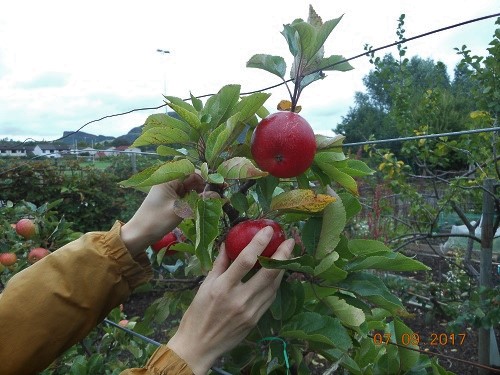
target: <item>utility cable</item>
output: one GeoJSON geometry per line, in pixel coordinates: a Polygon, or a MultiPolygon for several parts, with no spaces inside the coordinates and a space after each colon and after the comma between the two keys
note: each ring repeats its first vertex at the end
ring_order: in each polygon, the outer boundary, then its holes
{"type": "Polygon", "coordinates": [[[444,137],[456,136],[472,134],[490,132],[500,131],[500,127],[491,127],[493,128],[488,128],[474,129],[459,131],[452,132],[431,134],[415,136],[404,137],[389,139],[377,140],[373,140],[360,142],[348,143],[342,145],[345,147],[360,146],[374,144],[381,144],[397,142],[401,142],[413,140],[428,139],[444,137]]]}
{"type": "MultiPolygon", "coordinates": [[[[327,68],[331,68],[337,65],[354,60],[372,53],[398,45],[402,44],[424,37],[441,32],[473,23],[489,19],[495,17],[499,17],[500,13],[496,13],[476,18],[440,28],[411,37],[392,43],[381,46],[337,62],[327,67],[327,68]]],[[[55,140],[55,141],[59,141],[72,135],[77,133],[90,124],[114,117],[123,116],[135,112],[160,109],[166,106],[166,104],[162,104],[154,107],[148,107],[138,108],[123,112],[105,116],[88,122],[84,124],[75,131],[55,140]]],[[[241,95],[249,95],[258,92],[268,91],[269,90],[275,88],[292,81],[290,78],[289,80],[258,90],[241,93],[241,95]]],[[[206,94],[195,97],[199,99],[211,96],[215,94],[206,94]]],[[[20,144],[26,143],[25,141],[20,144]]],[[[324,68],[319,71],[326,69],[324,68]]]]}
{"type": "MultiPolygon", "coordinates": [[[[162,344],[150,338],[140,334],[132,330],[118,324],[106,318],[103,322],[121,330],[148,343],[157,347],[160,347],[162,344]]],[[[211,370],[219,374],[224,375],[231,375],[231,374],[219,368],[215,367],[211,367],[211,370]]]]}

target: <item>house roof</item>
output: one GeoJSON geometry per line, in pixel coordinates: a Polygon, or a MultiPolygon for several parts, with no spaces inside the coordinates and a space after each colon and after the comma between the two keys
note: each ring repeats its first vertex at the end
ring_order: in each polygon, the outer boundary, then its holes
{"type": "Polygon", "coordinates": [[[68,150],[71,148],[67,145],[46,143],[47,144],[37,144],[38,147],[43,150],[60,150],[60,151],[64,150],[68,150]]]}
{"type": "Polygon", "coordinates": [[[33,151],[35,147],[36,146],[27,146],[22,145],[18,146],[0,146],[0,150],[23,150],[27,152],[29,151],[33,151]]]}

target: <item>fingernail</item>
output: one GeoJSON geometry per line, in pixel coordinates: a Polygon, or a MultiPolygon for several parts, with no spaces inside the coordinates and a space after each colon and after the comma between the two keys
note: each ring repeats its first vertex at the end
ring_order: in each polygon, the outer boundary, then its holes
{"type": "Polygon", "coordinates": [[[290,239],[285,240],[285,245],[287,250],[290,255],[293,249],[295,244],[295,240],[292,238],[288,238],[290,239]]]}

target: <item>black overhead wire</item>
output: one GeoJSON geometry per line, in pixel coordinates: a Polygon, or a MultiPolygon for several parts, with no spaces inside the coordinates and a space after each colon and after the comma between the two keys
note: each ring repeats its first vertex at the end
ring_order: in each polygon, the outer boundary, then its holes
{"type": "MultiPolygon", "coordinates": [[[[354,60],[372,53],[402,44],[434,34],[473,23],[500,16],[500,12],[472,19],[447,26],[420,34],[378,47],[337,62],[317,71],[309,73],[312,74],[321,71],[327,68],[331,68],[340,64],[354,60]]],[[[123,112],[104,116],[90,121],[84,124],[79,128],[73,132],[71,132],[64,136],[55,140],[55,141],[59,141],[72,135],[77,133],[90,124],[98,122],[106,119],[125,115],[136,112],[150,110],[156,110],[165,107],[166,103],[152,107],[146,107],[138,108],[123,112]]],[[[249,95],[258,92],[263,92],[283,85],[293,80],[289,78],[289,80],[257,90],[241,93],[241,95],[249,95]]],[[[215,94],[203,94],[205,95],[195,96],[199,99],[212,96],[215,94]]],[[[26,143],[25,141],[20,144],[26,143]]]]}
{"type": "MultiPolygon", "coordinates": [[[[462,26],[473,23],[500,16],[500,13],[495,13],[454,24],[440,28],[398,41],[378,47],[332,64],[328,68],[347,62],[354,60],[372,53],[434,34],[462,26]]],[[[54,141],[59,141],[79,132],[87,126],[94,123],[110,118],[122,116],[136,112],[150,110],[156,110],[166,106],[165,102],[164,104],[152,107],[142,107],[119,113],[103,116],[97,119],[92,120],[84,124],[73,132],[71,132],[62,137],[54,141]]],[[[425,138],[434,138],[444,136],[440,134],[436,135],[431,134],[429,135],[380,140],[373,140],[362,142],[346,144],[342,146],[357,146],[369,144],[385,143],[425,138]]],[[[483,132],[487,132],[499,130],[498,128],[486,128],[482,129],[467,130],[462,132],[444,133],[450,136],[483,132]]],[[[258,92],[266,91],[283,85],[293,80],[289,80],[258,90],[241,93],[241,95],[249,95],[258,92]]],[[[22,164],[2,172],[0,174],[9,172],[22,166],[22,164]]],[[[213,94],[206,94],[195,97],[199,99],[215,95],[213,94]]],[[[33,138],[27,138],[24,142],[20,142],[16,147],[23,144],[33,138]]]]}

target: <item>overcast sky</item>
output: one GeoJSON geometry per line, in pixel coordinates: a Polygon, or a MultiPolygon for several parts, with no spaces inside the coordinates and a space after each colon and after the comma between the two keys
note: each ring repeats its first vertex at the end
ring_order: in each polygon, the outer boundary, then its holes
{"type": "MultiPolygon", "coordinates": [[[[237,83],[242,84],[242,92],[257,90],[279,83],[278,77],[266,72],[245,67],[247,60],[256,53],[280,55],[291,65],[291,56],[281,32],[284,24],[290,23],[296,18],[307,19],[309,3],[325,21],[344,15],[325,45],[325,56],[339,54],[349,57],[362,53],[365,43],[377,47],[396,41],[397,20],[402,12],[406,14],[405,28],[407,37],[471,19],[500,12],[500,0],[411,0],[348,1],[328,0],[304,1],[300,0],[206,1],[96,1],[15,0],[3,2],[0,14],[0,138],[50,140],[60,138],[64,130],[73,131],[90,121],[105,116],[140,108],[162,105],[162,93],[183,98],[217,92],[224,84],[237,83]],[[159,54],[156,49],[170,50],[170,54],[159,54]]],[[[303,108],[303,113],[317,133],[329,134],[352,105],[355,91],[365,91],[361,79],[372,69],[365,56],[350,63],[356,68],[349,72],[327,72],[327,77],[306,88],[299,103],[303,108]]],[[[408,54],[445,62],[451,74],[459,58],[453,49],[464,44],[483,56],[495,30],[495,17],[430,36],[408,43],[408,54]]],[[[118,136],[141,124],[152,111],[141,111],[101,121],[83,128],[88,133],[118,136]]],[[[284,86],[274,90],[266,105],[271,110],[282,99],[288,99],[284,86]]],[[[379,54],[395,52],[393,48],[379,54]]]]}

